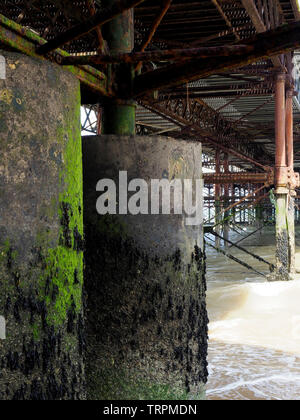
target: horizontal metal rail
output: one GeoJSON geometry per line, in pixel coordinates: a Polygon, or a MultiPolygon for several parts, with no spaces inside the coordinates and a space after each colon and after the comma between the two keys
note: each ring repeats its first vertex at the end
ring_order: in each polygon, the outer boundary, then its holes
{"type": "Polygon", "coordinates": [[[252,184],[256,183],[259,184],[261,183],[270,185],[274,184],[274,172],[270,167],[269,171],[265,172],[254,173],[248,172],[216,173],[207,173],[203,174],[204,183],[211,184],[223,184],[242,183],[251,182],[252,184]]]}

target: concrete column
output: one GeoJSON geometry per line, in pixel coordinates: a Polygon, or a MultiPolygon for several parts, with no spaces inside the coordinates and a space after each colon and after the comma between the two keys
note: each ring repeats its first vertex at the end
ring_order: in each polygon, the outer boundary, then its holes
{"type": "MultiPolygon", "coordinates": [[[[85,137],[83,143],[85,223],[86,251],[85,257],[86,265],[85,279],[88,294],[87,309],[87,369],[88,397],[94,399],[162,399],[203,398],[207,372],[206,366],[207,340],[207,317],[205,303],[205,259],[202,243],[202,225],[188,226],[186,216],[182,214],[173,214],[174,208],[171,204],[171,214],[162,214],[162,205],[158,207],[159,214],[146,214],[154,202],[150,195],[151,178],[165,181],[189,179],[201,179],[201,144],[163,137],[113,136],[85,137]],[[96,213],[96,203],[99,199],[114,212],[115,194],[113,186],[101,200],[102,192],[96,190],[97,181],[107,178],[116,183],[116,214],[100,215],[96,213]],[[135,190],[136,186],[126,184],[135,179],[141,179],[143,190],[149,192],[138,200],[135,193],[127,191],[129,187],[135,190]],[[127,205],[134,201],[138,207],[142,206],[144,214],[120,214],[126,213],[127,205]],[[119,179],[120,171],[127,171],[127,179],[119,179]]],[[[202,201],[197,205],[202,216],[202,201]]],[[[199,196],[203,196],[202,185],[199,196]]]]}
{"type": "Polygon", "coordinates": [[[289,194],[288,199],[288,213],[287,217],[289,244],[289,273],[291,274],[295,274],[296,270],[295,265],[295,197],[291,194],[289,194]]]}
{"type": "MultiPolygon", "coordinates": [[[[107,100],[104,105],[102,127],[102,134],[131,135],[135,135],[135,102],[128,99],[121,99],[130,97],[130,92],[134,75],[134,66],[126,64],[108,65],[108,71],[110,83],[113,88],[117,90],[119,99],[111,100],[107,100]]],[[[103,28],[103,34],[109,48],[110,53],[128,53],[132,51],[134,46],[134,22],[133,9],[121,13],[121,15],[107,23],[103,28]]],[[[103,6],[111,5],[112,0],[103,0],[103,6]]]]}
{"type": "Polygon", "coordinates": [[[78,80],[55,64],[14,53],[1,51],[6,59],[6,80],[0,80],[0,286],[0,314],[6,320],[6,339],[0,341],[0,399],[33,400],[84,399],[83,336],[82,295],[83,269],[82,166],[80,114],[80,88],[78,80]]]}
{"type": "Polygon", "coordinates": [[[276,247],[276,280],[289,280],[289,253],[287,221],[288,207],[288,195],[282,187],[283,193],[284,194],[280,194],[281,189],[278,187],[276,195],[276,247]]]}

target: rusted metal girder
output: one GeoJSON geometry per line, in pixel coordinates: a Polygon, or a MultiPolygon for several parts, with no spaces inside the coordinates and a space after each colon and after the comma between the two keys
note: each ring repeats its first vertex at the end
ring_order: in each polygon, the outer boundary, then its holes
{"type": "MultiPolygon", "coordinates": [[[[194,137],[197,137],[211,145],[214,149],[223,151],[224,153],[228,153],[237,157],[243,161],[246,161],[264,170],[268,171],[268,166],[257,161],[254,156],[264,156],[265,162],[268,157],[256,144],[249,144],[249,139],[243,137],[239,131],[232,127],[231,123],[204,102],[198,99],[190,100],[187,97],[174,100],[173,99],[156,101],[148,99],[144,99],[141,104],[148,109],[181,127],[184,127],[185,131],[194,137]]],[[[273,162],[270,157],[270,163],[273,162]]]]}
{"type": "Polygon", "coordinates": [[[274,185],[274,171],[270,168],[268,172],[253,173],[249,172],[235,172],[213,173],[203,173],[204,184],[225,184],[244,183],[261,184],[270,185],[274,185]]]}
{"type": "MultiPolygon", "coordinates": [[[[43,59],[44,58],[36,53],[36,46],[44,44],[46,41],[42,38],[32,31],[21,26],[0,14],[0,45],[11,48],[19,52],[32,57],[43,59]]],[[[100,71],[88,66],[79,67],[75,66],[69,66],[65,68],[75,75],[81,82],[100,95],[105,96],[110,96],[106,88],[106,76],[100,71]]],[[[55,52],[61,56],[68,56],[69,54],[62,50],[58,50],[55,52]]]]}
{"type": "Polygon", "coordinates": [[[297,0],[290,0],[291,2],[292,7],[293,9],[294,15],[296,20],[299,21],[300,19],[300,14],[299,5],[297,0]]]}
{"type": "Polygon", "coordinates": [[[285,83],[286,75],[283,73],[279,73],[276,75],[275,94],[275,143],[276,147],[275,156],[275,165],[276,187],[287,187],[287,173],[286,158],[285,123],[286,112],[285,109],[285,83]]]}
{"type": "MultiPolygon", "coordinates": [[[[99,46],[98,51],[101,53],[104,47],[104,42],[100,26],[95,29],[97,35],[99,46]]],[[[93,16],[96,14],[95,1],[93,0],[86,0],[86,3],[89,10],[90,15],[93,16]]]]}
{"type": "MultiPolygon", "coordinates": [[[[265,78],[262,80],[247,80],[243,82],[242,80],[236,79],[230,83],[226,83],[215,86],[189,86],[189,94],[195,93],[196,94],[207,94],[209,95],[215,92],[220,96],[227,92],[236,91],[248,91],[250,92],[254,91],[268,88],[269,90],[273,90],[274,82],[271,77],[269,78],[265,78]]],[[[182,86],[174,89],[167,89],[160,95],[171,96],[178,94],[186,96],[186,86],[182,86]]]]}
{"type": "MultiPolygon", "coordinates": [[[[258,33],[266,32],[267,28],[264,22],[262,17],[257,9],[257,8],[253,0],[242,0],[242,3],[252,21],[255,28],[258,33]]],[[[274,66],[277,67],[281,67],[282,65],[279,57],[272,57],[271,59],[274,66]]],[[[276,27],[275,22],[272,26],[272,28],[276,27]]],[[[277,7],[277,5],[274,6],[277,7]]]]}
{"type": "Polygon", "coordinates": [[[41,55],[45,55],[56,49],[69,42],[77,39],[102,26],[121,14],[125,11],[130,9],[138,5],[145,0],[117,0],[119,1],[114,1],[111,5],[92,16],[88,19],[64,32],[52,40],[43,45],[37,47],[37,54],[41,55]]]}
{"type": "Polygon", "coordinates": [[[289,88],[286,93],[286,148],[287,162],[287,166],[292,169],[293,169],[294,165],[293,146],[293,102],[294,90],[293,88],[289,88]]]}
{"type": "Polygon", "coordinates": [[[136,77],[133,90],[133,95],[138,97],[155,90],[179,85],[218,73],[232,70],[255,62],[262,58],[266,58],[293,50],[300,46],[300,22],[296,22],[288,25],[283,25],[273,30],[259,34],[254,38],[243,40],[243,44],[249,45],[253,46],[253,51],[242,55],[234,55],[230,57],[224,57],[195,60],[162,67],[162,68],[146,72],[136,77]]]}
{"type": "Polygon", "coordinates": [[[286,103],[285,126],[286,148],[286,154],[287,176],[287,183],[291,191],[291,195],[295,195],[295,189],[300,186],[299,173],[294,173],[294,149],[293,151],[294,146],[293,125],[293,102],[294,90],[292,86],[287,89],[286,96],[286,103]]]}
{"type": "MultiPolygon", "coordinates": [[[[144,52],[147,47],[150,43],[154,36],[156,32],[156,31],[165,15],[169,9],[172,2],[172,0],[163,0],[163,2],[162,7],[151,26],[150,30],[146,38],[142,44],[140,51],[140,52],[144,52]]],[[[140,71],[142,64],[143,63],[139,62],[135,69],[137,72],[140,71]]]]}
{"type": "Polygon", "coordinates": [[[238,33],[234,27],[219,3],[218,0],[211,0],[226,23],[226,24],[230,30],[232,30],[235,37],[238,41],[240,41],[240,37],[238,33]]]}
{"type": "MultiPolygon", "coordinates": [[[[255,195],[266,187],[266,185],[264,184],[252,192],[245,196],[240,200],[230,205],[221,211],[222,214],[229,211],[230,210],[251,198],[251,197],[255,197],[255,195]]],[[[246,208],[251,206],[255,203],[256,203],[265,196],[261,196],[260,198],[253,201],[255,202],[250,203],[246,208]]],[[[213,217],[209,219],[204,221],[204,224],[208,223],[215,218],[213,217]]]]}
{"type": "Polygon", "coordinates": [[[225,45],[227,46],[209,47],[204,47],[185,49],[174,49],[158,51],[137,52],[131,53],[124,53],[105,55],[70,56],[62,58],[61,65],[83,65],[90,64],[88,65],[118,63],[131,63],[163,61],[178,61],[193,58],[205,58],[213,56],[215,57],[220,56],[230,56],[233,54],[243,54],[252,51],[252,46],[236,45],[225,45]]]}
{"type": "MultiPolygon", "coordinates": [[[[222,220],[221,211],[221,203],[220,199],[221,191],[221,186],[220,184],[216,184],[214,185],[215,195],[215,225],[216,225],[215,229],[217,233],[221,233],[221,224],[222,220]]],[[[216,150],[215,155],[215,169],[218,175],[220,172],[220,150],[216,150]]],[[[221,246],[220,245],[220,239],[216,237],[215,238],[215,242],[217,247],[221,246]]]]}

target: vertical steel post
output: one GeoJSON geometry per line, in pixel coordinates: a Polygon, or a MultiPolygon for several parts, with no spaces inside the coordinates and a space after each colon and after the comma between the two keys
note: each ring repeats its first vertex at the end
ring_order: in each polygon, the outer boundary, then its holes
{"type": "MultiPolygon", "coordinates": [[[[224,213],[224,223],[223,227],[224,231],[224,238],[228,240],[229,238],[229,226],[230,210],[224,213]]],[[[224,187],[224,206],[226,209],[229,205],[229,184],[225,184],[224,187]]],[[[224,172],[227,173],[229,172],[229,165],[228,154],[224,154],[224,160],[223,164],[224,172]]],[[[225,246],[227,246],[228,242],[225,242],[225,246]]]]}
{"type": "Polygon", "coordinates": [[[276,147],[275,158],[275,177],[276,213],[276,261],[275,280],[289,280],[289,253],[287,212],[288,204],[287,172],[286,160],[286,120],[285,97],[285,87],[286,75],[282,73],[278,73],[276,76],[275,95],[275,143],[276,147]]]}
{"type": "MultiPolygon", "coordinates": [[[[293,141],[293,99],[294,91],[293,86],[290,86],[286,94],[286,148],[287,156],[288,176],[293,176],[294,164],[293,141]]],[[[295,190],[291,188],[288,195],[288,199],[287,208],[288,208],[287,215],[288,235],[289,253],[289,273],[294,274],[295,272],[295,197],[295,190]]]]}
{"type": "MultiPolygon", "coordinates": [[[[131,135],[135,135],[135,114],[136,106],[133,100],[122,99],[123,95],[128,97],[128,92],[131,88],[134,75],[134,67],[130,64],[112,64],[108,66],[108,75],[110,87],[117,91],[120,97],[116,100],[107,100],[104,105],[102,127],[102,134],[131,135]]],[[[121,13],[121,15],[107,23],[103,28],[103,35],[108,45],[110,53],[128,53],[132,51],[134,46],[134,22],[133,9],[121,13]]],[[[104,7],[109,5],[113,2],[110,0],[106,0],[102,2],[104,7]]]]}
{"type": "MultiPolygon", "coordinates": [[[[221,188],[220,184],[215,184],[215,224],[217,225],[215,228],[216,233],[220,235],[221,231],[221,223],[220,225],[221,219],[220,220],[221,215],[221,205],[220,198],[221,188]]],[[[215,159],[215,170],[216,174],[220,174],[220,150],[216,150],[215,159]]],[[[220,246],[220,238],[216,237],[215,238],[215,244],[218,249],[220,246]]]]}
{"type": "Polygon", "coordinates": [[[285,129],[286,131],[285,122],[285,83],[286,75],[282,73],[278,73],[276,76],[275,93],[275,140],[276,150],[275,157],[276,179],[276,187],[286,187],[287,182],[286,175],[286,152],[285,129]]]}

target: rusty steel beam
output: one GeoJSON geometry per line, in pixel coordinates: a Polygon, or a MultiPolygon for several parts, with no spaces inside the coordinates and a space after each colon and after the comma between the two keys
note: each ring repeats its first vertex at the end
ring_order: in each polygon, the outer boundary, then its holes
{"type": "Polygon", "coordinates": [[[248,65],[261,59],[291,51],[300,47],[300,22],[282,26],[264,33],[259,34],[255,37],[247,40],[243,40],[243,44],[253,46],[253,51],[244,55],[233,56],[229,57],[210,58],[205,60],[192,60],[185,62],[172,65],[168,65],[156,70],[146,72],[136,77],[134,82],[133,95],[138,97],[155,90],[181,85],[190,81],[205,77],[222,72],[228,71],[248,65]]]}
{"type": "Polygon", "coordinates": [[[238,33],[233,26],[231,22],[228,18],[226,14],[223,10],[221,6],[218,1],[219,0],[211,0],[214,5],[226,23],[226,24],[230,30],[232,30],[233,33],[235,37],[238,41],[240,41],[240,37],[238,33]]]}
{"type": "MultiPolygon", "coordinates": [[[[210,144],[215,150],[219,149],[253,165],[267,171],[269,166],[260,163],[255,159],[254,154],[261,155],[261,148],[259,152],[257,144],[249,144],[249,140],[247,137],[243,138],[239,131],[233,128],[231,123],[204,102],[199,99],[195,100],[191,99],[183,98],[176,100],[160,100],[156,102],[147,98],[140,102],[146,108],[179,126],[184,127],[189,136],[201,138],[201,141],[210,144]]],[[[270,156],[270,163],[273,161],[270,156]]]]}
{"type": "MultiPolygon", "coordinates": [[[[44,44],[46,41],[34,32],[21,26],[0,14],[0,44],[19,52],[35,58],[44,59],[44,57],[37,54],[36,51],[36,46],[44,44]]],[[[106,87],[106,76],[100,71],[88,66],[69,66],[65,68],[72,73],[87,87],[102,96],[111,96],[106,87]]],[[[61,56],[68,56],[68,53],[60,49],[55,52],[61,56]]]]}
{"type": "Polygon", "coordinates": [[[203,173],[204,184],[224,184],[245,183],[259,184],[263,183],[267,185],[274,185],[274,173],[271,169],[267,172],[254,173],[248,172],[239,172],[207,173],[203,173]]]}
{"type": "MultiPolygon", "coordinates": [[[[104,42],[101,29],[102,28],[98,27],[95,30],[97,35],[99,46],[98,50],[100,51],[98,52],[102,52],[104,46],[104,42]]],[[[87,7],[91,16],[93,16],[96,14],[95,1],[93,0],[86,0],[87,7]]]]}
{"type": "Polygon", "coordinates": [[[64,65],[88,65],[118,63],[131,63],[163,61],[179,61],[194,58],[203,58],[223,56],[229,56],[237,54],[242,54],[253,51],[253,47],[248,45],[224,45],[226,46],[210,47],[204,47],[185,49],[176,49],[157,51],[112,54],[108,55],[102,55],[72,56],[64,57],[60,63],[64,65]]]}
{"type": "Polygon", "coordinates": [[[300,15],[299,4],[297,0],[290,0],[291,2],[291,3],[293,10],[296,21],[299,21],[300,19],[300,15]]]}
{"type": "Polygon", "coordinates": [[[266,31],[266,27],[253,0],[241,0],[243,6],[246,10],[255,28],[259,33],[264,32],[266,31]]]}
{"type": "MultiPolygon", "coordinates": [[[[252,192],[245,196],[240,200],[230,205],[224,209],[222,209],[221,214],[223,214],[226,212],[227,212],[237,206],[238,206],[250,198],[255,196],[255,195],[266,187],[266,185],[262,185],[252,192]]],[[[204,221],[204,224],[209,222],[215,218],[213,217],[212,217],[209,219],[204,221]]],[[[255,201],[251,203],[245,208],[250,207],[258,200],[253,200],[255,201]]],[[[264,196],[262,196],[258,198],[260,199],[264,196]]],[[[214,227],[216,226],[218,225],[214,225],[214,227]]]]}
{"type": "Polygon", "coordinates": [[[275,143],[276,147],[275,156],[276,180],[276,187],[286,187],[287,183],[286,158],[286,154],[285,119],[286,114],[285,107],[285,87],[286,75],[282,73],[278,73],[276,76],[275,93],[275,143]]]}
{"type": "Polygon", "coordinates": [[[293,170],[294,166],[294,153],[293,149],[294,145],[293,146],[294,141],[293,136],[293,100],[294,92],[293,88],[291,88],[287,90],[286,95],[286,146],[287,162],[287,166],[291,169],[293,170]]]}
{"type": "MultiPolygon", "coordinates": [[[[240,91],[249,92],[261,90],[274,90],[273,87],[274,85],[273,80],[265,80],[261,81],[251,80],[251,83],[248,79],[246,83],[240,82],[235,78],[235,82],[228,84],[224,84],[215,86],[193,87],[189,87],[189,94],[211,94],[215,93],[220,95],[221,97],[223,93],[230,93],[233,91],[240,91]]],[[[160,94],[165,95],[176,95],[180,94],[182,95],[186,95],[186,87],[178,87],[175,89],[169,89],[165,90],[160,94]]]]}
{"type": "MultiPolygon", "coordinates": [[[[172,0],[163,0],[162,8],[152,24],[149,32],[141,47],[140,52],[144,52],[145,50],[152,40],[159,26],[165,15],[171,6],[172,0]]],[[[143,63],[139,62],[134,70],[138,72],[141,68],[142,64],[143,63]]]]}
{"type": "Polygon", "coordinates": [[[235,120],[233,124],[235,125],[242,121],[243,120],[247,117],[253,114],[268,104],[272,101],[273,101],[273,95],[272,97],[267,99],[267,100],[250,111],[239,118],[240,119],[235,120]]]}
{"type": "MultiPolygon", "coordinates": [[[[261,33],[266,32],[268,28],[267,28],[260,15],[253,0],[241,0],[243,5],[252,21],[255,28],[258,33],[261,33]]],[[[277,67],[281,67],[282,65],[280,60],[279,57],[272,57],[271,60],[274,66],[277,67]]],[[[275,25],[272,26],[275,27],[275,25]]]]}
{"type": "Polygon", "coordinates": [[[58,36],[52,40],[43,45],[37,47],[36,53],[40,55],[45,55],[67,43],[75,40],[85,35],[98,28],[99,28],[124,12],[138,5],[145,0],[119,0],[113,2],[110,6],[98,12],[83,22],[69,29],[58,36]]]}
{"type": "MultiPolygon", "coordinates": [[[[199,98],[203,99],[210,98],[234,98],[238,96],[239,98],[243,97],[256,96],[264,96],[273,94],[274,92],[270,88],[260,89],[262,88],[255,90],[247,90],[243,91],[239,90],[235,90],[222,92],[222,91],[213,93],[207,92],[191,93],[189,94],[189,98],[199,98]]],[[[172,99],[181,99],[183,94],[172,93],[169,95],[168,93],[168,96],[172,97],[172,99]]],[[[159,96],[163,100],[166,95],[165,96],[163,91],[159,96]]]]}

